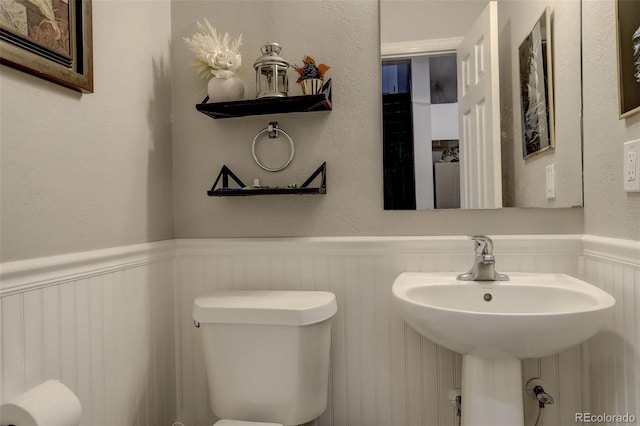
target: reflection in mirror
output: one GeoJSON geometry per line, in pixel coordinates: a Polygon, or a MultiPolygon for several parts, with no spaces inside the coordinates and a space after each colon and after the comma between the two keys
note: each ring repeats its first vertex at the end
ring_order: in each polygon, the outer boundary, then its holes
{"type": "Polygon", "coordinates": [[[435,0],[381,0],[382,81],[384,164],[384,209],[482,208],[515,207],[573,207],[582,205],[581,60],[581,0],[536,1],[520,0],[466,0],[439,1],[435,0]],[[548,6],[550,14],[550,30],[552,34],[553,94],[548,104],[555,109],[555,147],[524,156],[522,99],[519,48],[531,33],[548,6]],[[480,90],[474,86],[486,79],[480,90]]]}
{"type": "MultiPolygon", "coordinates": [[[[382,86],[384,133],[384,153],[385,209],[422,209],[435,208],[460,208],[459,184],[456,191],[438,191],[438,174],[454,172],[459,178],[458,154],[459,150],[456,63],[456,54],[421,56],[403,60],[390,60],[382,62],[382,86]],[[414,138],[431,142],[414,147],[414,138]],[[413,115],[426,117],[421,121],[413,121],[413,115]],[[435,167],[435,180],[430,178],[435,167]],[[437,198],[432,196],[435,188],[437,198]]],[[[455,184],[460,179],[450,181],[455,184]]]]}

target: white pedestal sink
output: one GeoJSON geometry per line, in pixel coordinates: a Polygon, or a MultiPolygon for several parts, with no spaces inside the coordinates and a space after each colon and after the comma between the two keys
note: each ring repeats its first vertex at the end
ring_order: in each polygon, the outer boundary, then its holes
{"type": "Polygon", "coordinates": [[[585,282],[563,274],[527,273],[507,273],[511,281],[457,281],[455,273],[421,273],[407,272],[399,275],[392,286],[393,299],[403,318],[420,333],[434,342],[449,349],[463,354],[462,377],[462,426],[523,426],[521,359],[542,357],[558,352],[587,340],[602,328],[611,314],[616,299],[604,291],[585,282]]]}

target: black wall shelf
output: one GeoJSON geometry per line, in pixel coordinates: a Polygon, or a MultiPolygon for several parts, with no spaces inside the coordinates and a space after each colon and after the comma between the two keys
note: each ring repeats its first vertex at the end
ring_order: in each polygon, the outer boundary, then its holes
{"type": "Polygon", "coordinates": [[[296,194],[299,195],[312,194],[326,194],[326,161],[298,188],[279,187],[263,187],[255,188],[247,186],[224,164],[214,183],[211,189],[206,192],[208,196],[226,197],[237,196],[278,195],[296,194]],[[311,182],[319,176],[320,174],[320,187],[307,187],[311,182]],[[238,185],[232,188],[229,183],[229,177],[238,185]],[[221,183],[221,187],[217,189],[218,183],[221,183]]]}
{"type": "Polygon", "coordinates": [[[221,197],[239,197],[265,195],[321,195],[326,194],[326,189],[318,188],[272,188],[250,189],[231,189],[219,188],[209,195],[209,190],[207,195],[221,197]]]}
{"type": "Polygon", "coordinates": [[[247,116],[301,112],[326,111],[332,110],[331,97],[331,78],[323,85],[321,94],[284,97],[266,98],[226,102],[207,103],[209,96],[205,97],[202,103],[196,105],[196,109],[206,115],[215,119],[242,117],[247,116]]]}

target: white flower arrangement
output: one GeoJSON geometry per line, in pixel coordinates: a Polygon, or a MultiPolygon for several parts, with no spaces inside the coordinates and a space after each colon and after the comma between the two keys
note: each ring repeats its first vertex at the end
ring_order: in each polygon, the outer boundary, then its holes
{"type": "Polygon", "coordinates": [[[242,34],[233,43],[228,33],[226,33],[221,38],[217,32],[205,18],[205,26],[197,22],[198,31],[190,38],[186,37],[183,39],[196,58],[193,64],[201,78],[208,78],[212,75],[218,78],[231,78],[241,65],[241,56],[239,49],[242,43],[242,34]]]}

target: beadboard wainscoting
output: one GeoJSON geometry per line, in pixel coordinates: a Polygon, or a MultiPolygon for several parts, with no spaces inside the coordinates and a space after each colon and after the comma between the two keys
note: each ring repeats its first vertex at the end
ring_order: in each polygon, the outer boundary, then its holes
{"type": "MultiPolygon", "coordinates": [[[[338,310],[333,322],[329,406],[320,419],[320,425],[344,426],[351,425],[374,426],[454,426],[456,412],[447,398],[448,390],[460,386],[461,356],[435,344],[422,337],[402,320],[392,306],[391,287],[396,276],[403,271],[462,272],[473,265],[473,244],[464,237],[372,238],[214,239],[177,241],[176,264],[179,293],[176,307],[178,350],[178,420],[189,426],[209,426],[216,419],[210,412],[199,330],[193,327],[191,312],[194,298],[214,289],[233,289],[326,290],[336,293],[338,310]]],[[[582,235],[557,236],[498,236],[494,238],[497,261],[496,268],[500,271],[555,272],[578,276],[582,245],[582,235]]],[[[548,391],[556,397],[557,403],[545,409],[545,426],[574,424],[574,413],[581,410],[580,352],[577,347],[557,355],[523,361],[523,380],[541,376],[549,385],[548,391]]],[[[528,398],[525,402],[526,424],[533,424],[537,410],[536,403],[528,398]]]]}
{"type": "MultiPolygon", "coordinates": [[[[174,240],[1,264],[0,275],[0,383],[0,402],[47,379],[59,379],[77,393],[83,405],[82,426],[140,425],[169,426],[176,420],[187,426],[210,426],[216,418],[210,412],[199,331],[192,326],[191,309],[194,298],[213,289],[300,289],[333,291],[337,296],[338,310],[333,323],[329,406],[318,422],[323,426],[455,426],[455,412],[447,397],[449,390],[460,386],[461,356],[436,345],[408,327],[392,307],[391,286],[396,276],[403,271],[456,272],[467,270],[473,263],[473,244],[464,237],[368,238],[327,238],[174,240]]],[[[640,242],[578,235],[550,235],[542,236],[494,236],[498,271],[557,272],[579,277],[613,294],[618,301],[609,328],[584,344],[550,357],[523,361],[523,383],[534,376],[543,378],[557,403],[545,408],[544,426],[575,425],[575,413],[640,415],[640,242]]],[[[533,425],[537,410],[536,401],[525,397],[525,426],[533,425]]]]}
{"type": "Polygon", "coordinates": [[[171,425],[175,416],[175,347],[173,305],[174,299],[174,240],[30,260],[3,263],[0,270],[1,320],[0,401],[4,401],[48,379],[59,379],[79,396],[82,406],[81,426],[141,425],[150,426],[171,425]]]}
{"type": "MultiPolygon", "coordinates": [[[[581,267],[582,279],[603,289],[615,297],[616,303],[613,319],[605,330],[581,346],[582,351],[583,405],[592,415],[635,415],[636,421],[630,424],[640,424],[640,241],[630,241],[590,236],[585,236],[583,240],[584,259],[581,267]]],[[[628,422],[608,422],[605,424],[628,424],[628,422]]]]}

